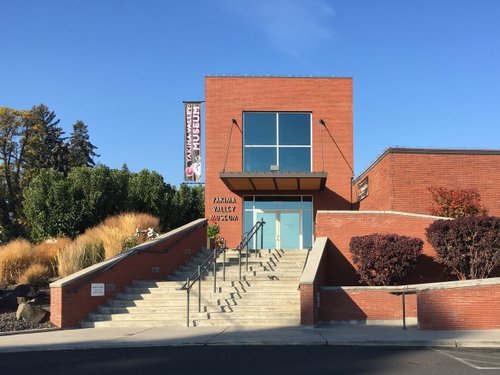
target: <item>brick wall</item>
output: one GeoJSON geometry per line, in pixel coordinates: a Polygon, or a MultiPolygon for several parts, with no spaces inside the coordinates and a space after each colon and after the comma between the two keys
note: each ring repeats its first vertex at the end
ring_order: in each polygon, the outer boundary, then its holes
{"type": "Polygon", "coordinates": [[[494,285],[489,285],[469,287],[423,291],[418,293],[417,298],[417,303],[419,324],[421,329],[434,330],[441,330],[452,329],[456,330],[479,329],[500,329],[500,280],[494,285]]]}
{"type": "Polygon", "coordinates": [[[120,255],[122,260],[113,265],[111,260],[99,265],[95,265],[90,268],[51,284],[51,322],[61,328],[75,327],[100,305],[105,305],[108,299],[112,298],[135,280],[162,280],[175,271],[206,245],[206,220],[200,220],[170,232],[150,244],[141,245],[137,251],[131,251],[128,256],[120,255]],[[91,296],[91,283],[106,283],[106,291],[104,296],[99,297],[91,296]],[[157,273],[153,271],[153,267],[159,268],[157,273]]]}
{"type": "Polygon", "coordinates": [[[449,280],[453,279],[449,273],[440,265],[433,261],[435,252],[430,244],[426,241],[425,230],[437,217],[410,214],[369,211],[318,211],[316,218],[316,236],[323,237],[328,237],[330,241],[328,249],[328,285],[359,285],[358,278],[355,271],[349,249],[349,243],[352,237],[379,233],[404,235],[419,238],[424,241],[423,255],[419,258],[417,267],[409,272],[406,278],[400,282],[405,283],[418,283],[449,280]]]}
{"type": "MultiPolygon", "coordinates": [[[[352,78],[245,77],[206,77],[205,82],[205,152],[206,167],[205,210],[208,220],[214,213],[214,197],[236,198],[234,206],[238,221],[220,222],[221,234],[226,239],[229,246],[235,246],[240,242],[243,229],[242,195],[254,195],[254,192],[236,194],[230,191],[220,179],[219,173],[223,171],[231,127],[233,128],[225,172],[242,172],[243,154],[242,124],[244,111],[303,111],[312,113],[313,172],[320,172],[324,170],[329,172],[325,191],[319,193],[305,192],[301,193],[313,196],[315,208],[328,209],[350,209],[351,191],[350,184],[352,173],[344,158],[353,166],[352,115],[352,78]],[[326,122],[326,131],[319,124],[319,118],[326,122]],[[332,140],[337,143],[344,156],[339,151],[332,140]],[[233,118],[237,121],[238,126],[232,125],[233,118]],[[321,142],[321,132],[323,132],[323,146],[321,142]]],[[[263,195],[276,195],[276,192],[259,192],[263,195]]]]}
{"type": "Polygon", "coordinates": [[[318,294],[322,286],[326,285],[326,261],[327,257],[326,246],[328,239],[326,238],[318,238],[315,242],[309,256],[299,284],[300,294],[301,325],[310,326],[315,325],[319,320],[319,312],[317,308],[318,304],[318,294]]]}
{"type": "Polygon", "coordinates": [[[389,149],[365,172],[357,178],[353,186],[354,195],[358,183],[367,176],[369,180],[369,195],[357,204],[358,210],[384,210],[428,214],[433,203],[431,195],[427,188],[433,186],[454,189],[461,189],[476,188],[479,192],[483,203],[488,209],[490,215],[500,216],[500,151],[479,151],[475,153],[467,150],[443,153],[438,150],[407,151],[406,149],[389,149]]]}
{"type": "MultiPolygon", "coordinates": [[[[402,319],[402,297],[397,295],[390,294],[391,289],[387,288],[374,288],[366,287],[362,288],[352,287],[327,287],[321,289],[319,315],[322,322],[341,321],[358,321],[381,320],[389,321],[402,319]]],[[[405,316],[408,318],[417,318],[417,308],[416,295],[405,295],[405,316]]]]}
{"type": "MultiPolygon", "coordinates": [[[[458,281],[438,283],[410,285],[417,293],[405,296],[406,318],[417,318],[420,330],[457,330],[500,329],[500,277],[491,279],[458,281]]],[[[319,319],[324,322],[385,320],[386,321],[402,319],[402,297],[390,294],[391,291],[401,291],[401,287],[322,287],[320,294],[319,319]]]]}

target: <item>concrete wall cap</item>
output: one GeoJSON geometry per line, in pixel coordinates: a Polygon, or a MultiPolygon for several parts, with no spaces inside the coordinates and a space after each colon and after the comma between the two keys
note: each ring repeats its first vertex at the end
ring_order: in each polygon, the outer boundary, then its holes
{"type": "Polygon", "coordinates": [[[307,260],[307,262],[302,274],[299,284],[313,284],[316,277],[317,271],[324,253],[328,239],[327,237],[318,237],[315,241],[312,249],[307,260]]]}
{"type": "Polygon", "coordinates": [[[144,243],[134,247],[124,252],[119,254],[114,257],[93,265],[54,282],[50,284],[50,288],[58,288],[66,286],[77,280],[111,266],[116,263],[135,253],[147,250],[158,243],[169,239],[183,232],[190,230],[207,221],[207,218],[201,218],[184,225],[159,236],[153,240],[144,243]]]}
{"type": "Polygon", "coordinates": [[[443,282],[404,285],[396,286],[325,286],[321,287],[321,291],[343,291],[350,292],[361,291],[365,292],[370,291],[385,291],[389,292],[394,291],[422,291],[435,290],[450,289],[472,287],[483,286],[500,285],[500,277],[493,278],[470,280],[462,280],[443,282]]]}
{"type": "Polygon", "coordinates": [[[368,215],[372,214],[389,215],[397,215],[411,217],[432,219],[435,220],[451,220],[452,218],[429,215],[412,213],[393,211],[377,211],[373,210],[367,211],[361,211],[339,210],[318,210],[316,214],[341,215],[368,215]]]}

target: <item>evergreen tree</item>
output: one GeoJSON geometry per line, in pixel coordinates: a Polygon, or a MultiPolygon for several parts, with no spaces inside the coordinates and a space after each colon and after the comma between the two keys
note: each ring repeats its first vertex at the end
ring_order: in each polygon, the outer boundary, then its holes
{"type": "Polygon", "coordinates": [[[60,120],[56,118],[55,112],[51,111],[45,105],[41,104],[32,108],[30,112],[30,117],[32,132],[32,137],[23,139],[27,148],[27,152],[25,170],[25,186],[37,175],[40,170],[50,168],[62,172],[66,174],[68,170],[68,153],[62,128],[58,126],[60,120]]]}
{"type": "Polygon", "coordinates": [[[73,131],[70,137],[68,151],[69,167],[72,168],[83,166],[93,167],[95,164],[93,158],[101,156],[93,152],[98,148],[90,142],[87,127],[83,121],[78,120],[73,126],[73,131]]]}
{"type": "Polygon", "coordinates": [[[29,148],[28,146],[33,136],[33,123],[30,111],[21,111],[8,108],[0,108],[0,149],[1,177],[0,218],[3,229],[10,227],[15,219],[21,216],[21,206],[22,184],[23,172],[29,148]]]}

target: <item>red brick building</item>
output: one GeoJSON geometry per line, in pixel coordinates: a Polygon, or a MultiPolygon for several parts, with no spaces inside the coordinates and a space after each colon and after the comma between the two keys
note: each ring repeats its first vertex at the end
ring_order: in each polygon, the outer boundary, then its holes
{"type": "Polygon", "coordinates": [[[500,216],[500,150],[471,150],[427,149],[389,148],[365,171],[353,182],[353,195],[357,201],[356,209],[364,210],[396,211],[429,215],[432,204],[432,197],[428,189],[430,187],[443,187],[451,189],[477,189],[481,196],[481,203],[487,207],[489,215],[500,216]],[[363,194],[358,199],[358,194],[363,194]]]}
{"type": "MultiPolygon", "coordinates": [[[[353,181],[353,142],[352,79],[331,77],[254,77],[210,76],[205,79],[206,122],[206,218],[218,222],[229,246],[236,246],[244,234],[259,220],[265,220],[264,239],[254,239],[254,247],[291,249],[311,247],[318,231],[317,221],[321,223],[319,235],[350,237],[349,228],[342,226],[342,233],[325,223],[338,222],[338,215],[331,221],[324,216],[330,211],[395,211],[404,213],[429,215],[432,202],[428,187],[477,188],[491,215],[500,215],[500,150],[453,150],[390,148],[383,153],[369,168],[353,181]]],[[[362,221],[370,220],[370,225],[360,225],[367,229],[371,227],[380,232],[400,227],[397,223],[384,227],[375,214],[370,219],[364,214],[362,221]]],[[[421,218],[421,227],[415,231],[423,234],[424,226],[436,218],[421,218]]],[[[390,220],[411,221],[416,219],[401,215],[390,220]]]]}
{"type": "Polygon", "coordinates": [[[351,181],[353,170],[352,78],[231,77],[206,77],[205,84],[206,122],[206,215],[209,220],[218,222],[229,246],[237,246],[243,234],[258,220],[262,219],[273,224],[266,225],[264,243],[255,246],[286,248],[311,248],[313,239],[313,219],[318,209],[347,210],[351,209],[351,181]]]}

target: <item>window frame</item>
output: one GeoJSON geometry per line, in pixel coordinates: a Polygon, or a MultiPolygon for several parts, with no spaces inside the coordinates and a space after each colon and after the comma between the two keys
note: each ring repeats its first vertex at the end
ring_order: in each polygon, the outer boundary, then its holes
{"type": "MultiPolygon", "coordinates": [[[[280,161],[280,149],[285,148],[309,148],[309,156],[310,160],[309,167],[307,171],[300,170],[292,172],[312,172],[313,168],[313,140],[312,117],[312,112],[304,111],[244,111],[242,116],[243,120],[243,135],[242,139],[243,147],[242,169],[244,172],[248,172],[246,168],[246,148],[275,148],[275,155],[276,165],[281,166],[280,161]],[[267,114],[271,113],[275,115],[276,137],[275,144],[246,144],[245,139],[245,114],[248,113],[259,114],[257,113],[267,114]],[[281,114],[304,114],[309,116],[309,144],[305,145],[289,145],[287,144],[281,145],[279,141],[280,135],[280,126],[279,115],[281,114]]],[[[270,170],[266,171],[253,171],[256,172],[269,172],[270,170]]],[[[280,173],[282,171],[280,167],[279,169],[280,173]]]]}

